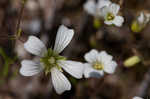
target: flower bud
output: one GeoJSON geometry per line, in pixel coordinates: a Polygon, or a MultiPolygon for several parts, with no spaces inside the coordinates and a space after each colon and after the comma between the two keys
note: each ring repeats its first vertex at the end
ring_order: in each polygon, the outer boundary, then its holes
{"type": "Polygon", "coordinates": [[[93,24],[95,29],[96,28],[97,29],[101,27],[101,21],[99,19],[95,18],[93,24]]]}
{"type": "Polygon", "coordinates": [[[141,32],[143,28],[144,27],[140,25],[137,21],[133,21],[131,27],[131,29],[132,31],[138,33],[136,32],[141,32]]]}
{"type": "Polygon", "coordinates": [[[141,60],[139,57],[140,56],[133,56],[131,57],[130,57],[123,62],[125,63],[123,63],[125,67],[131,67],[139,63],[141,60]]]}

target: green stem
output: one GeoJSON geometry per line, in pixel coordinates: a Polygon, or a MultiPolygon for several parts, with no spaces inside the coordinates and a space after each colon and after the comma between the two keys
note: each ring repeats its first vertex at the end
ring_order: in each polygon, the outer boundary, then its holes
{"type": "Polygon", "coordinates": [[[22,30],[20,29],[20,25],[23,14],[24,9],[25,7],[25,3],[26,5],[27,0],[22,0],[22,5],[18,19],[18,21],[16,27],[15,38],[18,39],[20,37],[22,30]]]}

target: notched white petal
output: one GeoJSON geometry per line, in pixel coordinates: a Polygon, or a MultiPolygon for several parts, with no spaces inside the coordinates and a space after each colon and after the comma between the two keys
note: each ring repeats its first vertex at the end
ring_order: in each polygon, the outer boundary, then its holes
{"type": "Polygon", "coordinates": [[[119,13],[120,7],[118,4],[112,3],[109,7],[110,12],[114,14],[115,15],[117,15],[118,11],[119,13]]]}
{"type": "Polygon", "coordinates": [[[104,70],[106,73],[113,74],[115,72],[117,65],[118,64],[114,61],[107,61],[109,62],[105,62],[104,65],[104,70]]]}
{"type": "Polygon", "coordinates": [[[41,57],[45,54],[47,50],[45,45],[44,44],[41,40],[34,36],[29,36],[28,40],[24,43],[24,48],[29,52],[32,54],[39,56],[41,56],[41,57]]]}
{"type": "Polygon", "coordinates": [[[109,0],[98,0],[97,8],[100,9],[104,7],[105,6],[109,6],[111,3],[111,1],[109,0]]]}
{"type": "Polygon", "coordinates": [[[111,61],[113,57],[110,55],[105,52],[107,51],[101,51],[98,56],[98,61],[102,61],[103,62],[107,61],[111,61]]]}
{"type": "Polygon", "coordinates": [[[78,79],[82,78],[84,66],[83,65],[81,62],[71,61],[60,61],[59,64],[64,70],[74,77],[78,79]]]}
{"type": "Polygon", "coordinates": [[[106,18],[108,13],[110,12],[109,6],[103,6],[105,7],[101,8],[98,14],[99,14],[99,16],[103,17],[105,19],[106,18]]]}
{"type": "Polygon", "coordinates": [[[66,26],[62,25],[61,25],[58,30],[55,42],[54,51],[58,53],[62,52],[67,45],[69,44],[72,39],[74,34],[74,30],[72,29],[68,29],[66,26]]]}
{"type": "Polygon", "coordinates": [[[93,48],[90,52],[86,53],[84,57],[87,62],[92,63],[96,61],[97,60],[98,52],[98,51],[94,49],[93,48]]]}
{"type": "Polygon", "coordinates": [[[101,70],[97,70],[93,68],[91,64],[86,63],[85,65],[84,63],[84,77],[86,78],[95,77],[93,78],[98,78],[104,75],[104,72],[101,70]]]}
{"type": "Polygon", "coordinates": [[[113,24],[119,27],[121,27],[124,21],[124,18],[121,16],[115,16],[115,19],[113,20],[113,24]]]}
{"type": "Polygon", "coordinates": [[[58,69],[54,67],[54,68],[51,69],[51,73],[52,81],[54,88],[57,94],[62,94],[64,91],[69,90],[71,89],[71,85],[67,78],[65,77],[63,73],[58,70],[58,69]]]}
{"type": "Polygon", "coordinates": [[[21,67],[19,72],[20,72],[21,75],[26,76],[31,76],[35,75],[39,73],[43,70],[42,66],[40,65],[41,64],[33,61],[27,60],[23,60],[21,63],[21,67]]]}

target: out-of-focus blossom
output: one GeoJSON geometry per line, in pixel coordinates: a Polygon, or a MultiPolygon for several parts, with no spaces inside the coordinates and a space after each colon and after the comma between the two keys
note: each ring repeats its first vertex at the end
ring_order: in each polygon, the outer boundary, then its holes
{"type": "Polygon", "coordinates": [[[37,2],[34,0],[29,0],[26,5],[27,9],[31,11],[36,11],[38,8],[38,2],[37,2]]]}
{"type": "Polygon", "coordinates": [[[110,74],[114,73],[117,65],[117,63],[111,59],[114,58],[110,55],[109,55],[104,51],[98,52],[98,51],[94,49],[90,51],[91,52],[86,53],[84,57],[85,59],[88,63],[83,64],[85,65],[84,74],[85,78],[94,77],[99,77],[103,75],[104,73],[105,72],[110,74]]]}
{"type": "Polygon", "coordinates": [[[29,52],[39,57],[39,59],[38,61],[28,60],[24,60],[21,62],[21,66],[20,73],[24,76],[32,76],[41,72],[42,71],[46,72],[44,73],[46,74],[51,73],[52,82],[55,90],[59,94],[63,93],[65,90],[69,90],[71,89],[71,85],[70,83],[63,73],[63,69],[67,72],[74,77],[78,79],[82,78],[83,72],[83,67],[84,67],[82,63],[68,60],[67,61],[65,57],[59,55],[70,42],[74,34],[74,30],[70,29],[69,29],[63,25],[61,25],[58,30],[55,43],[54,49],[49,48],[48,50],[41,40],[34,36],[30,36],[24,45],[24,48],[29,52]]]}
{"type": "Polygon", "coordinates": [[[142,30],[147,24],[150,20],[150,13],[142,12],[141,12],[139,16],[138,15],[137,19],[132,22],[131,29],[133,32],[138,32],[142,31],[142,30]]]}
{"type": "Polygon", "coordinates": [[[139,17],[137,19],[140,25],[141,24],[147,24],[149,22],[150,18],[150,14],[148,13],[141,12],[139,17]]]}
{"type": "Polygon", "coordinates": [[[96,17],[100,17],[100,9],[104,7],[105,6],[109,6],[111,3],[111,1],[107,0],[98,0],[97,2],[94,0],[88,0],[84,5],[84,10],[89,14],[96,17]]]}
{"type": "Polygon", "coordinates": [[[40,20],[38,19],[34,19],[30,21],[23,21],[21,25],[21,27],[24,31],[31,32],[28,34],[35,34],[33,35],[38,34],[39,34],[41,30],[42,26],[41,27],[42,24],[40,20]]]}
{"type": "Polygon", "coordinates": [[[135,96],[135,97],[132,98],[134,99],[143,99],[143,98],[135,96]]]}
{"type": "Polygon", "coordinates": [[[18,40],[16,40],[15,49],[15,51],[19,59],[22,59],[28,56],[28,55],[23,46],[24,46],[22,42],[18,40]]]}

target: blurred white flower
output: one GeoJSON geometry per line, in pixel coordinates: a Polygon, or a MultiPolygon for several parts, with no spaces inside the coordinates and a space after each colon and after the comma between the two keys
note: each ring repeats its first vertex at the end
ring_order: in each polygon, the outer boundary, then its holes
{"type": "Polygon", "coordinates": [[[95,17],[100,17],[100,9],[104,7],[105,6],[109,6],[111,3],[111,1],[107,0],[98,0],[97,2],[94,0],[89,0],[83,5],[85,6],[83,6],[85,11],[89,14],[95,17]]]}
{"type": "Polygon", "coordinates": [[[149,22],[150,18],[150,14],[148,13],[141,12],[140,15],[139,17],[138,15],[137,21],[140,23],[138,24],[145,25],[149,22]]]}
{"type": "Polygon", "coordinates": [[[132,98],[134,99],[143,99],[143,98],[135,96],[135,97],[132,98]]]}
{"type": "Polygon", "coordinates": [[[150,13],[144,12],[142,11],[138,17],[137,18],[137,19],[132,22],[131,29],[133,32],[141,32],[150,20],[150,13]]]}
{"type": "Polygon", "coordinates": [[[55,90],[59,94],[63,93],[65,90],[69,90],[71,89],[71,85],[67,78],[63,75],[62,70],[63,69],[67,72],[74,77],[78,79],[82,78],[83,72],[83,67],[84,67],[82,63],[73,61],[66,60],[66,58],[62,56],[59,55],[70,42],[74,34],[74,30],[70,29],[69,29],[63,25],[61,25],[58,30],[55,43],[54,49],[49,48],[48,50],[41,40],[34,36],[30,36],[27,41],[24,45],[24,48],[29,52],[40,57],[38,61],[28,60],[24,60],[21,62],[21,66],[20,73],[24,76],[32,76],[41,72],[42,71],[44,71],[46,74],[51,73],[52,82],[55,90]]]}
{"type": "Polygon", "coordinates": [[[38,8],[38,3],[34,0],[29,0],[26,5],[27,9],[31,11],[36,11],[38,8]]]}
{"type": "Polygon", "coordinates": [[[117,63],[111,59],[114,58],[110,55],[109,55],[104,51],[98,52],[98,51],[94,49],[90,51],[91,52],[86,53],[84,57],[85,59],[88,63],[85,63],[85,65],[84,74],[85,78],[101,76],[105,73],[104,72],[111,74],[114,73],[117,65],[117,63]]]}
{"type": "Polygon", "coordinates": [[[18,40],[16,40],[15,45],[15,51],[19,59],[23,59],[27,57],[28,57],[28,55],[23,46],[24,46],[22,42],[18,40]]]}
{"type": "Polygon", "coordinates": [[[123,17],[118,15],[120,8],[120,6],[118,4],[112,3],[108,6],[104,6],[106,7],[101,8],[100,13],[101,15],[104,19],[104,23],[108,25],[112,25],[112,24],[116,26],[121,27],[124,21],[124,18],[123,17]]]}
{"type": "Polygon", "coordinates": [[[42,27],[42,23],[40,19],[36,18],[31,20],[26,20],[21,23],[21,27],[23,30],[24,31],[25,31],[29,34],[35,35],[40,33],[42,27]]]}

